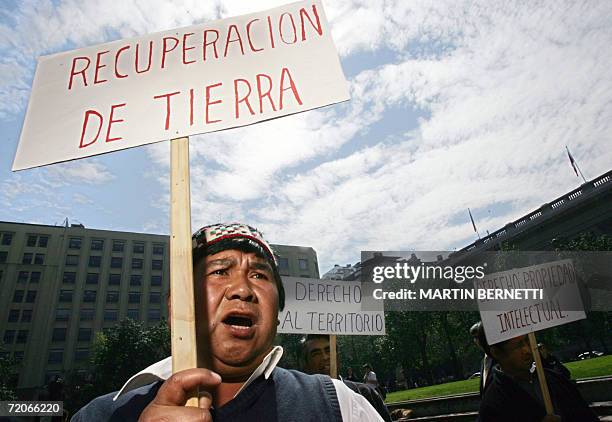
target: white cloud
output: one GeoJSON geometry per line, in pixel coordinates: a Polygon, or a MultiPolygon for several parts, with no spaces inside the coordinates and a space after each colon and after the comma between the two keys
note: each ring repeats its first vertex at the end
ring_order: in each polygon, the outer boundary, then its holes
{"type": "Polygon", "coordinates": [[[97,185],[107,183],[114,179],[114,175],[102,164],[92,159],[82,160],[56,164],[47,168],[46,171],[47,177],[42,180],[55,186],[88,184],[97,185]]]}
{"type": "MultiPolygon", "coordinates": [[[[612,128],[612,78],[608,70],[612,65],[612,57],[605,53],[612,38],[612,28],[603,24],[612,14],[605,5],[592,8],[549,3],[534,5],[503,4],[473,8],[455,7],[421,24],[419,31],[406,36],[405,45],[437,37],[454,46],[435,56],[404,53],[398,62],[363,71],[352,79],[353,99],[345,112],[323,111],[275,121],[252,128],[205,137],[195,154],[209,161],[200,168],[196,162],[195,178],[205,186],[207,210],[217,210],[210,214],[251,216],[275,242],[314,245],[324,266],[356,259],[359,249],[448,248],[475,239],[465,210],[496,209],[495,215],[477,220],[482,232],[495,229],[578,185],[567,163],[564,147],[568,143],[594,176],[608,170],[611,156],[609,134],[612,128]],[[391,107],[427,112],[413,131],[384,140],[372,138],[368,146],[345,157],[334,155],[339,148],[380,121],[391,107]],[[300,163],[311,169],[294,170],[300,163]]],[[[370,46],[356,41],[347,51],[361,48],[400,47],[382,39],[370,46]]],[[[397,15],[394,22],[404,21],[397,15]]]]}

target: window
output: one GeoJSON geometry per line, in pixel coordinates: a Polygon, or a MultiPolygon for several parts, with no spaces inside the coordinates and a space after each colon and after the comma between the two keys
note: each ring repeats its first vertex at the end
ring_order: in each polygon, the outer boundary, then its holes
{"type": "Polygon", "coordinates": [[[78,255],[67,255],[66,258],[65,265],[68,266],[74,266],[78,265],[79,257],[78,255]]]}
{"type": "Polygon", "coordinates": [[[90,321],[94,319],[94,310],[92,309],[81,309],[80,316],[80,320],[83,321],[90,321]]]}
{"type": "Polygon", "coordinates": [[[16,343],[20,344],[21,343],[22,344],[27,342],[28,332],[28,330],[20,330],[17,332],[16,343]]]}
{"type": "Polygon", "coordinates": [[[55,321],[68,321],[70,317],[71,311],[70,309],[57,309],[55,315],[55,321]]]}
{"type": "Polygon", "coordinates": [[[151,321],[159,321],[161,318],[160,310],[156,309],[150,309],[148,312],[148,320],[151,321]]]}
{"type": "Polygon", "coordinates": [[[83,296],[83,302],[88,303],[92,303],[96,301],[96,293],[98,293],[94,290],[85,290],[83,296]]]}
{"type": "Polygon", "coordinates": [[[139,320],[139,310],[137,309],[128,309],[127,312],[127,318],[129,318],[135,321],[139,320]]]}
{"type": "Polygon", "coordinates": [[[161,301],[161,296],[159,292],[153,292],[149,293],[149,303],[154,304],[159,304],[161,301]]]}
{"type": "Polygon", "coordinates": [[[308,260],[306,259],[298,259],[298,266],[300,270],[308,270],[308,260]]]}
{"type": "Polygon", "coordinates": [[[14,340],[15,336],[15,330],[6,330],[4,334],[4,336],[3,340],[5,344],[12,344],[14,340]]]}
{"type": "Polygon", "coordinates": [[[134,274],[130,276],[130,285],[133,286],[141,286],[142,277],[143,276],[134,274]]]}
{"type": "Polygon", "coordinates": [[[117,321],[118,315],[118,314],[117,310],[104,310],[104,321],[117,321]]]}
{"type": "Polygon", "coordinates": [[[79,327],[77,340],[80,341],[84,341],[88,342],[91,340],[92,330],[89,328],[80,328],[79,327]]]}
{"type": "Polygon", "coordinates": [[[121,274],[109,274],[109,285],[120,285],[121,278],[121,274]]]}
{"type": "Polygon", "coordinates": [[[121,257],[111,257],[111,265],[110,263],[111,268],[121,268],[123,264],[123,258],[121,257]]]}
{"type": "Polygon", "coordinates": [[[87,361],[89,357],[89,349],[76,349],[74,357],[75,361],[80,362],[87,361]]]}
{"type": "Polygon", "coordinates": [[[17,282],[21,284],[26,283],[29,277],[29,272],[27,271],[19,271],[18,275],[17,282]]]}
{"type": "Polygon", "coordinates": [[[0,243],[3,245],[11,245],[13,236],[13,233],[3,233],[1,237],[1,241],[0,243]]]}
{"type": "Polygon", "coordinates": [[[23,300],[24,294],[24,290],[16,290],[14,291],[13,302],[16,303],[21,303],[23,300]]]}
{"type": "Polygon", "coordinates": [[[72,284],[74,284],[76,280],[76,273],[74,272],[64,272],[63,277],[63,283],[72,284]]]}
{"type": "Polygon", "coordinates": [[[38,236],[36,235],[28,235],[27,242],[28,243],[26,243],[28,247],[35,247],[38,239],[38,236]]]}
{"type": "Polygon", "coordinates": [[[20,310],[16,309],[13,309],[9,311],[8,322],[16,322],[19,320],[20,310]]]}
{"type": "Polygon", "coordinates": [[[70,238],[69,241],[69,249],[80,249],[81,247],[81,239],[79,238],[70,238]]]}
{"type": "Polygon", "coordinates": [[[89,267],[92,267],[99,268],[101,264],[101,256],[90,256],[89,259],[89,267]]]}
{"type": "Polygon", "coordinates": [[[109,291],[108,293],[107,291],[106,302],[107,303],[117,303],[119,300],[119,292],[117,291],[109,291]]]}
{"type": "Polygon", "coordinates": [[[62,362],[63,360],[63,350],[50,350],[48,358],[48,363],[51,364],[57,364],[62,362]]]}
{"type": "Polygon", "coordinates": [[[73,291],[71,290],[67,290],[61,289],[63,290],[60,290],[59,298],[59,302],[72,302],[73,296],[73,291]]]}
{"type": "Polygon", "coordinates": [[[132,304],[136,304],[140,303],[140,293],[136,292],[129,292],[128,297],[128,303],[132,304]]]}
{"type": "Polygon", "coordinates": [[[151,286],[161,286],[162,282],[162,276],[160,275],[152,275],[151,278],[151,286]]]}
{"type": "Polygon", "coordinates": [[[39,283],[41,276],[41,272],[36,271],[32,271],[30,275],[30,283],[39,283]]]}
{"type": "Polygon", "coordinates": [[[144,243],[140,242],[135,242],[133,245],[133,253],[144,253],[144,243]]]}
{"type": "Polygon", "coordinates": [[[53,331],[52,338],[52,342],[58,342],[65,341],[66,339],[66,335],[67,329],[65,328],[54,328],[53,331]]]}
{"type": "Polygon", "coordinates": [[[45,254],[40,254],[38,253],[34,255],[34,264],[37,265],[43,265],[44,263],[45,254]]]}
{"type": "Polygon", "coordinates": [[[152,270],[162,270],[163,266],[163,260],[152,260],[152,270]]]}
{"type": "Polygon", "coordinates": [[[38,246],[42,248],[46,248],[48,244],[48,236],[39,236],[38,241],[38,246]]]}
{"type": "Polygon", "coordinates": [[[31,322],[32,318],[32,314],[33,310],[29,309],[26,309],[22,310],[21,322],[31,322]]]}
{"type": "Polygon", "coordinates": [[[104,240],[100,239],[92,239],[90,249],[99,251],[103,250],[104,244],[104,240]]]}
{"type": "Polygon", "coordinates": [[[86,277],[86,284],[98,284],[99,280],[99,274],[97,273],[88,273],[86,277]]]}
{"type": "Polygon", "coordinates": [[[24,356],[24,351],[16,351],[13,353],[13,357],[16,363],[20,363],[23,360],[24,356]]]}
{"type": "Polygon", "coordinates": [[[4,251],[0,251],[0,264],[6,263],[7,259],[8,252],[4,251]]]}
{"type": "Polygon", "coordinates": [[[164,245],[154,244],[153,247],[153,254],[156,255],[163,255],[164,253],[164,245]]]}
{"type": "Polygon", "coordinates": [[[32,253],[24,253],[23,256],[22,260],[22,264],[30,264],[32,263],[33,255],[32,253]]]}
{"type": "Polygon", "coordinates": [[[125,241],[119,240],[113,240],[112,249],[113,252],[122,252],[124,251],[125,241]]]}
{"type": "Polygon", "coordinates": [[[37,291],[33,290],[28,290],[26,293],[26,303],[34,303],[36,299],[36,297],[37,291]]]}
{"type": "Polygon", "coordinates": [[[143,259],[137,258],[133,258],[131,268],[134,269],[142,269],[143,267],[143,259]]]}
{"type": "Polygon", "coordinates": [[[288,258],[279,257],[278,259],[279,267],[279,271],[288,271],[289,269],[289,262],[288,258]]]}

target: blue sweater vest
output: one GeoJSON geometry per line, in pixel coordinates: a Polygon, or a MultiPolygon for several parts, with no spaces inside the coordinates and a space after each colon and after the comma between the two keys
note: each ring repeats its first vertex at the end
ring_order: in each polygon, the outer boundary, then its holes
{"type": "MultiPolygon", "coordinates": [[[[276,367],[267,381],[262,375],[253,382],[235,398],[221,407],[211,410],[214,422],[239,422],[243,421],[282,422],[341,422],[342,418],[335,388],[331,379],[321,375],[307,375],[300,372],[276,367]]],[[[137,421],[139,416],[146,406],[152,401],[161,385],[160,381],[131,391],[123,395],[116,401],[111,400],[115,393],[98,397],[81,409],[70,421],[74,422],[115,421],[137,421]]]]}

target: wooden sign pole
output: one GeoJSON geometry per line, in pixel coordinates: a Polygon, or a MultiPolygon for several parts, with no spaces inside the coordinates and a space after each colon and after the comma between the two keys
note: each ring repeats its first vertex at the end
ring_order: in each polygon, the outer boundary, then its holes
{"type": "MultiPolygon", "coordinates": [[[[171,140],[171,226],[170,255],[171,339],[173,373],[198,366],[197,357],[196,324],[195,318],[192,254],[189,164],[189,145],[188,136],[171,140]]],[[[194,396],[188,399],[186,405],[197,407],[198,403],[197,391],[194,396]]]]}
{"type": "Polygon", "coordinates": [[[334,379],[338,377],[337,354],[337,336],[332,334],[329,339],[330,349],[330,377],[334,379]]]}
{"type": "Polygon", "coordinates": [[[534,360],[535,361],[537,374],[539,381],[546,411],[548,415],[554,414],[554,411],[545,375],[543,365],[542,367],[541,357],[538,349],[536,340],[535,333],[531,332],[528,335],[530,346],[534,360]]]}

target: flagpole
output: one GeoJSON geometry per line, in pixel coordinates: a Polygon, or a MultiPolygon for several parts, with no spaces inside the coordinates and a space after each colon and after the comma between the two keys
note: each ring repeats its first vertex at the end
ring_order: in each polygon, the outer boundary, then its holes
{"type": "Polygon", "coordinates": [[[567,145],[566,146],[566,150],[572,166],[577,174],[578,176],[578,172],[580,176],[583,180],[585,184],[587,181],[578,165],[576,160],[575,160],[571,154],[567,145]]]}
{"type": "Polygon", "coordinates": [[[587,181],[578,165],[577,164],[576,162],[576,166],[578,170],[578,171],[584,182],[585,184],[587,181]]]}
{"type": "Polygon", "coordinates": [[[471,212],[470,208],[468,208],[468,211],[471,222],[474,230],[477,234],[479,241],[481,238],[481,237],[478,230],[477,229],[472,215],[471,212]]]}

